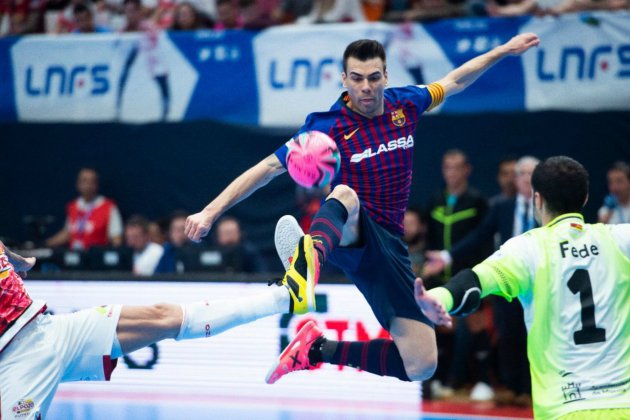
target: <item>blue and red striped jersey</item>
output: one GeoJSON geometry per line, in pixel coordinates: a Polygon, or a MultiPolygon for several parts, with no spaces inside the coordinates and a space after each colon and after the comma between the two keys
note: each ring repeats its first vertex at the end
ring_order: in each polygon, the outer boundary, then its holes
{"type": "MultiPolygon", "coordinates": [[[[309,113],[304,124],[294,137],[305,131],[316,130],[326,133],[335,141],[340,151],[341,161],[340,169],[332,183],[332,187],[341,184],[349,186],[357,193],[361,203],[368,215],[379,224],[391,231],[402,234],[404,213],[407,207],[411,186],[414,139],[413,135],[417,126],[420,115],[429,108],[438,104],[442,99],[436,91],[443,92],[440,85],[437,89],[432,86],[412,86],[384,89],[384,114],[371,118],[367,118],[353,111],[348,105],[349,97],[344,92],[328,112],[309,113]]],[[[286,156],[293,138],[276,150],[275,154],[286,168],[286,156]]]]}

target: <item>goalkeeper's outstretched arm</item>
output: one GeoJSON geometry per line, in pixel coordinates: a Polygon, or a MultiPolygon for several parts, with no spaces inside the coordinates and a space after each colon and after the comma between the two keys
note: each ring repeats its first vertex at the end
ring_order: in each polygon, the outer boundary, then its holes
{"type": "Polygon", "coordinates": [[[415,289],[415,296],[418,304],[428,318],[437,325],[443,325],[450,326],[452,322],[451,316],[466,316],[474,312],[479,308],[482,298],[490,294],[498,292],[500,288],[492,286],[493,282],[486,282],[483,287],[479,277],[472,269],[467,269],[460,272],[442,287],[438,287],[427,291],[421,278],[416,278],[415,289]]]}

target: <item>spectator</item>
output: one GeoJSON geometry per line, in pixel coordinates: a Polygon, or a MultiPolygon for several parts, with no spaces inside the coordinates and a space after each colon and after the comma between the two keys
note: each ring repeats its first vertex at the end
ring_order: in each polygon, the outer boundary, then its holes
{"type": "MultiPolygon", "coordinates": [[[[449,250],[469,232],[479,225],[488,211],[487,200],[479,191],[469,186],[469,178],[472,172],[472,168],[465,153],[458,149],[451,149],[444,154],[442,164],[442,172],[446,186],[445,190],[441,191],[434,196],[430,209],[430,217],[428,221],[427,238],[427,249],[442,249],[449,250]]],[[[446,270],[445,277],[450,278],[450,274],[471,266],[480,261],[493,250],[492,241],[488,241],[454,264],[451,270],[446,270]]],[[[432,282],[442,283],[445,279],[433,279],[432,282]]]]}
{"type": "Polygon", "coordinates": [[[386,20],[396,22],[422,21],[463,16],[467,14],[465,2],[455,0],[413,0],[408,8],[404,10],[394,10],[386,14],[386,20]]]}
{"type": "Polygon", "coordinates": [[[0,3],[0,36],[5,35],[20,35],[34,33],[42,33],[44,28],[43,15],[46,1],[42,0],[2,0],[0,3]],[[3,24],[6,19],[7,24],[3,24]],[[2,28],[4,25],[5,29],[2,28]]]}
{"type": "Polygon", "coordinates": [[[168,29],[173,26],[175,19],[176,4],[174,0],[158,0],[156,6],[152,10],[150,19],[158,28],[163,29],[168,29]]]}
{"type": "Polygon", "coordinates": [[[199,13],[192,3],[186,2],[178,3],[175,9],[175,15],[173,25],[170,30],[180,31],[184,31],[202,29],[212,26],[208,24],[207,19],[199,13]]]}
{"type": "Polygon", "coordinates": [[[282,23],[294,23],[299,19],[310,14],[313,7],[314,0],[283,0],[279,7],[274,10],[272,17],[275,22],[282,23]]]}
{"type": "Polygon", "coordinates": [[[170,222],[171,221],[167,219],[161,218],[161,219],[149,221],[148,228],[150,241],[158,244],[162,246],[167,242],[168,233],[170,222]]]}
{"type": "Polygon", "coordinates": [[[125,237],[126,245],[133,250],[133,271],[134,275],[149,276],[153,274],[163,254],[163,248],[161,245],[151,242],[149,232],[149,221],[142,216],[136,215],[130,218],[127,223],[125,229],[125,237]]]}
{"type": "Polygon", "coordinates": [[[430,276],[440,272],[446,266],[457,260],[464,258],[476,249],[485,245],[497,233],[500,239],[496,249],[508,240],[537,226],[531,201],[531,176],[539,160],[531,156],[525,156],[518,160],[515,167],[517,192],[515,197],[499,199],[490,207],[490,211],[480,224],[463,238],[457,241],[450,250],[444,250],[437,252],[429,251],[430,260],[425,267],[425,273],[430,276]]]}
{"type": "Polygon", "coordinates": [[[517,161],[516,157],[508,156],[501,159],[498,166],[497,175],[497,183],[500,189],[500,193],[490,198],[489,203],[491,205],[501,200],[512,198],[516,195],[516,182],[515,184],[516,172],[515,168],[517,161]]]}
{"type": "MultiPolygon", "coordinates": [[[[470,187],[468,181],[472,168],[465,153],[457,148],[444,153],[442,164],[442,173],[447,187],[435,196],[431,207],[427,233],[427,248],[432,249],[444,249],[449,250],[484,220],[488,207],[487,200],[476,190],[470,187]]],[[[452,392],[451,388],[465,385],[469,356],[474,356],[473,369],[477,374],[476,383],[470,394],[472,400],[491,400],[495,395],[489,384],[490,350],[490,341],[486,329],[487,321],[482,314],[455,325],[455,335],[452,339],[447,331],[437,330],[438,358],[438,369],[433,381],[425,388],[425,392],[435,398],[446,396],[452,392]],[[445,382],[448,386],[442,387],[445,382]]],[[[433,277],[426,280],[432,287],[442,285],[450,276],[465,268],[470,268],[492,252],[492,240],[487,240],[463,258],[455,261],[451,268],[446,270],[442,277],[433,277]]]]}
{"type": "Polygon", "coordinates": [[[486,7],[487,14],[490,16],[500,17],[511,16],[517,16],[529,14],[541,15],[543,13],[542,9],[538,6],[538,0],[514,0],[510,1],[500,0],[488,0],[486,7]]]}
{"type": "Polygon", "coordinates": [[[260,30],[272,26],[274,22],[271,14],[265,11],[257,0],[240,0],[239,3],[241,14],[243,21],[243,29],[260,30]]]}
{"type": "Polygon", "coordinates": [[[235,29],[239,29],[243,28],[245,22],[237,4],[232,0],[217,0],[216,5],[216,21],[214,27],[215,30],[235,29]]]}
{"type": "Polygon", "coordinates": [[[46,241],[46,246],[53,247],[66,245],[72,250],[86,250],[93,246],[118,246],[122,244],[123,225],[120,213],[114,201],[98,194],[99,184],[99,178],[95,169],[89,168],[84,168],[79,171],[76,187],[80,196],[68,204],[66,208],[66,221],[63,229],[46,241]]]}
{"type": "Polygon", "coordinates": [[[185,223],[188,213],[182,210],[177,210],[170,218],[168,230],[168,239],[163,245],[163,254],[155,271],[155,273],[165,273],[184,272],[183,264],[180,268],[177,261],[177,250],[182,248],[190,243],[185,233],[185,223]]]}
{"type": "Polygon", "coordinates": [[[190,242],[185,233],[185,223],[188,213],[182,210],[175,212],[171,218],[170,222],[168,238],[168,242],[175,247],[183,247],[190,242]]]}
{"type": "Polygon", "coordinates": [[[145,18],[145,14],[143,9],[141,0],[124,0],[123,5],[123,9],[125,17],[125,24],[122,29],[123,32],[139,32],[144,31],[148,28],[144,24],[145,18]]]}
{"type": "Polygon", "coordinates": [[[386,7],[388,2],[385,0],[362,0],[361,2],[363,14],[366,20],[372,22],[378,21],[382,20],[385,14],[386,7]]]}
{"type": "Polygon", "coordinates": [[[216,226],[216,243],[221,252],[225,268],[230,271],[241,272],[263,272],[267,271],[263,260],[257,249],[250,242],[246,241],[239,222],[236,218],[229,216],[225,216],[219,220],[216,226]]]}
{"type": "Polygon", "coordinates": [[[57,16],[54,32],[58,34],[70,33],[74,32],[77,28],[77,24],[74,15],[74,7],[78,5],[85,5],[84,0],[70,0],[60,12],[57,16]]]}
{"type": "Polygon", "coordinates": [[[532,0],[504,1],[492,0],[488,2],[486,9],[490,16],[509,16],[532,15],[557,15],[589,10],[620,10],[629,8],[630,6],[627,0],[532,0]]]}
{"type": "Polygon", "coordinates": [[[362,22],[366,20],[364,16],[360,0],[314,0],[312,9],[309,14],[298,18],[296,22],[301,24],[308,23],[327,23],[350,22],[362,22]]]}
{"type": "Polygon", "coordinates": [[[403,239],[408,248],[409,254],[414,272],[420,277],[422,273],[422,269],[425,259],[424,254],[426,250],[426,232],[427,228],[426,223],[426,216],[420,209],[409,207],[405,212],[403,223],[404,227],[404,232],[403,239]]]}
{"type": "Polygon", "coordinates": [[[78,3],[73,8],[73,14],[75,29],[71,32],[78,33],[103,33],[110,32],[109,28],[99,25],[95,25],[94,21],[94,17],[91,9],[84,3],[78,3]]]}
{"type": "Polygon", "coordinates": [[[599,210],[598,215],[598,221],[601,223],[615,224],[624,223],[630,223],[630,166],[627,162],[618,161],[609,169],[607,174],[609,194],[605,197],[603,205],[599,210]]]}
{"type": "Polygon", "coordinates": [[[619,10],[630,9],[630,2],[627,0],[563,0],[560,4],[545,8],[544,11],[547,14],[558,15],[560,14],[573,13],[581,11],[606,10],[619,10]]]}

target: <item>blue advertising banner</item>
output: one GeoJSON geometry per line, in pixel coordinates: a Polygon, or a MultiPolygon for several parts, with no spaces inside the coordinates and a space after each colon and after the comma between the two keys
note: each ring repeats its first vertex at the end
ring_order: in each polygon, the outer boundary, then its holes
{"type": "Polygon", "coordinates": [[[546,110],[603,111],[630,109],[630,11],[565,15],[552,18],[492,18],[450,19],[428,24],[405,24],[365,23],[304,26],[285,25],[259,32],[243,31],[203,31],[184,33],[110,34],[23,37],[0,39],[0,122],[112,122],[140,123],[158,121],[184,121],[206,119],[239,124],[275,127],[292,127],[300,125],[308,113],[328,109],[341,92],[342,54],[347,43],[360,38],[375,38],[384,44],[388,56],[387,67],[390,85],[424,84],[438,80],[464,62],[505,42],[518,33],[535,31],[541,38],[541,45],[523,56],[506,58],[491,69],[466,91],[452,97],[433,112],[446,113],[521,112],[546,110]]]}
{"type": "Polygon", "coordinates": [[[525,78],[526,110],[531,111],[554,110],[587,111],[616,110],[630,110],[630,11],[615,13],[595,13],[563,16],[553,19],[533,19],[523,26],[522,31],[537,32],[543,41],[535,53],[523,56],[523,62],[525,78]]]}
{"type": "MultiPolygon", "coordinates": [[[[525,89],[521,57],[505,58],[501,63],[488,70],[479,80],[457,95],[450,97],[444,104],[440,112],[449,112],[464,113],[493,111],[516,112],[525,110],[525,89]]],[[[520,27],[529,17],[509,19],[468,19],[448,20],[425,26],[426,31],[437,41],[449,62],[455,67],[508,41],[514,36],[521,32],[520,27]]],[[[432,80],[423,80],[423,83],[429,83],[442,76],[435,75],[432,80]]]]}
{"type": "Polygon", "coordinates": [[[183,118],[187,120],[207,119],[251,125],[258,124],[258,94],[254,70],[254,60],[252,48],[252,41],[256,33],[248,31],[199,31],[195,33],[169,33],[170,38],[199,76],[183,118]]]}

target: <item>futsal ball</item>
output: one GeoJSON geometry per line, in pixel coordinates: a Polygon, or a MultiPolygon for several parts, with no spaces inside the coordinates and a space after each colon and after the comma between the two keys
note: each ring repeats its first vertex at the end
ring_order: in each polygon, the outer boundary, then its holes
{"type": "Polygon", "coordinates": [[[327,135],[318,131],[309,131],[299,134],[290,144],[286,162],[288,171],[293,180],[298,184],[307,188],[320,187],[324,187],[332,181],[340,167],[340,156],[336,143],[327,135]]]}

